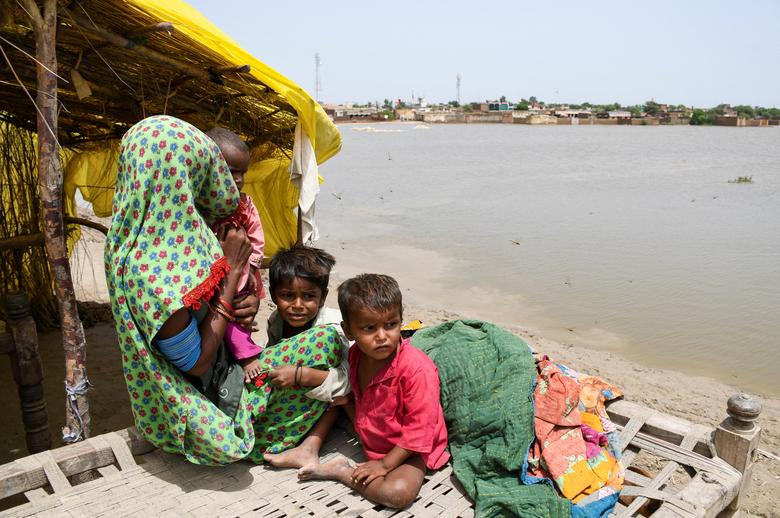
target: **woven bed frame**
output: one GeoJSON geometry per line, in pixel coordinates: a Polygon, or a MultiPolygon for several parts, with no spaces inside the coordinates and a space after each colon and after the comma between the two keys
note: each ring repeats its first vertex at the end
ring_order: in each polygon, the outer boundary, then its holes
{"type": "MultiPolygon", "coordinates": [[[[472,503],[465,495],[449,465],[427,477],[416,501],[406,510],[394,510],[375,505],[340,483],[328,481],[298,482],[294,469],[279,469],[242,462],[224,467],[207,467],[190,464],[183,457],[159,451],[142,439],[134,428],[127,428],[57,449],[36,454],[0,466],[0,517],[51,516],[126,516],[143,514],[149,516],[265,516],[269,517],[320,516],[402,517],[413,516],[470,517],[474,515],[472,503]],[[23,494],[28,501],[9,508],[7,504],[23,494]],[[76,485],[76,479],[92,479],[76,485]]],[[[613,516],[640,516],[652,512],[654,517],[714,517],[735,502],[749,477],[750,458],[757,444],[759,429],[752,423],[750,439],[744,429],[738,434],[727,429],[734,424],[733,415],[715,429],[693,424],[626,401],[616,401],[608,407],[609,414],[622,428],[621,445],[625,465],[632,466],[637,463],[659,467],[653,475],[647,469],[627,469],[626,486],[613,516]],[[732,452],[749,452],[742,472],[715,454],[715,447],[732,452]]],[[[362,456],[358,440],[337,426],[322,450],[325,459],[338,452],[359,461],[362,456]]]]}

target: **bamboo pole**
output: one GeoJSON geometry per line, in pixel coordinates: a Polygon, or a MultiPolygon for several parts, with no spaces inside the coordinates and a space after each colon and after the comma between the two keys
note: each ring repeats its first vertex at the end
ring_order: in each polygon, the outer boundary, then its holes
{"type": "Polygon", "coordinates": [[[89,387],[86,369],[86,344],[84,332],[77,310],[76,300],[67,252],[63,218],[63,174],[59,156],[57,137],[57,78],[46,69],[57,70],[56,42],[57,16],[57,0],[44,0],[42,12],[35,0],[24,0],[24,5],[31,18],[36,38],[37,78],[37,97],[38,171],[41,202],[41,224],[45,241],[47,255],[54,279],[55,294],[58,302],[65,360],[65,385],[66,391],[65,426],[62,431],[64,442],[73,442],[89,437],[90,424],[89,407],[86,391],[89,387]]]}

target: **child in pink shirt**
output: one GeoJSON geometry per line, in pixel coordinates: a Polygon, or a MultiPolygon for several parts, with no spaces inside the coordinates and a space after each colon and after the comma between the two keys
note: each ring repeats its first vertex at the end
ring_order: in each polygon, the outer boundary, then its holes
{"type": "MultiPolygon", "coordinates": [[[[259,299],[265,298],[265,294],[260,272],[264,251],[264,234],[259,214],[251,198],[246,193],[241,193],[239,207],[233,215],[218,222],[213,230],[217,232],[228,225],[244,229],[252,247],[252,252],[238,284],[239,291],[236,297],[249,293],[256,293],[259,299]]],[[[247,171],[250,161],[249,147],[234,133],[224,128],[216,127],[206,133],[218,146],[230,170],[239,192],[244,186],[244,175],[247,171]]],[[[257,357],[262,350],[251,338],[251,331],[235,323],[229,323],[224,338],[227,347],[243,367],[246,382],[260,374],[262,369],[257,357]]]]}
{"type": "Polygon", "coordinates": [[[304,466],[299,472],[299,478],[321,478],[338,480],[358,491],[367,498],[389,507],[400,508],[408,506],[417,496],[427,469],[438,469],[448,461],[447,436],[439,395],[440,388],[437,368],[426,355],[401,338],[402,298],[397,282],[387,275],[362,274],[343,283],[338,290],[338,302],[344,320],[342,326],[346,336],[355,342],[349,353],[350,379],[354,396],[354,424],[368,461],[354,466],[346,457],[340,456],[324,464],[304,466]]]}

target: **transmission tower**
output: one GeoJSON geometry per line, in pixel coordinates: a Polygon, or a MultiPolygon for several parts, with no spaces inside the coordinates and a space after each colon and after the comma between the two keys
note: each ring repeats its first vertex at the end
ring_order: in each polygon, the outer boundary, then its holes
{"type": "Polygon", "coordinates": [[[321,87],[320,72],[320,68],[321,62],[319,53],[315,53],[315,100],[319,103],[320,97],[321,87]]]}
{"type": "Polygon", "coordinates": [[[456,100],[460,106],[461,100],[461,76],[459,72],[456,76],[456,100]]]}

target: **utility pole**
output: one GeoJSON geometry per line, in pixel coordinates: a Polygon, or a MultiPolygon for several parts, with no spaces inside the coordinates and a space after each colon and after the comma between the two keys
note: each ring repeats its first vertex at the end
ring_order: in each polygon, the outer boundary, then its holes
{"type": "Polygon", "coordinates": [[[320,74],[320,68],[321,62],[319,53],[315,53],[315,99],[318,103],[320,100],[321,85],[320,74]]]}
{"type": "Polygon", "coordinates": [[[461,76],[459,72],[456,76],[456,100],[459,106],[461,103],[461,76]]]}

